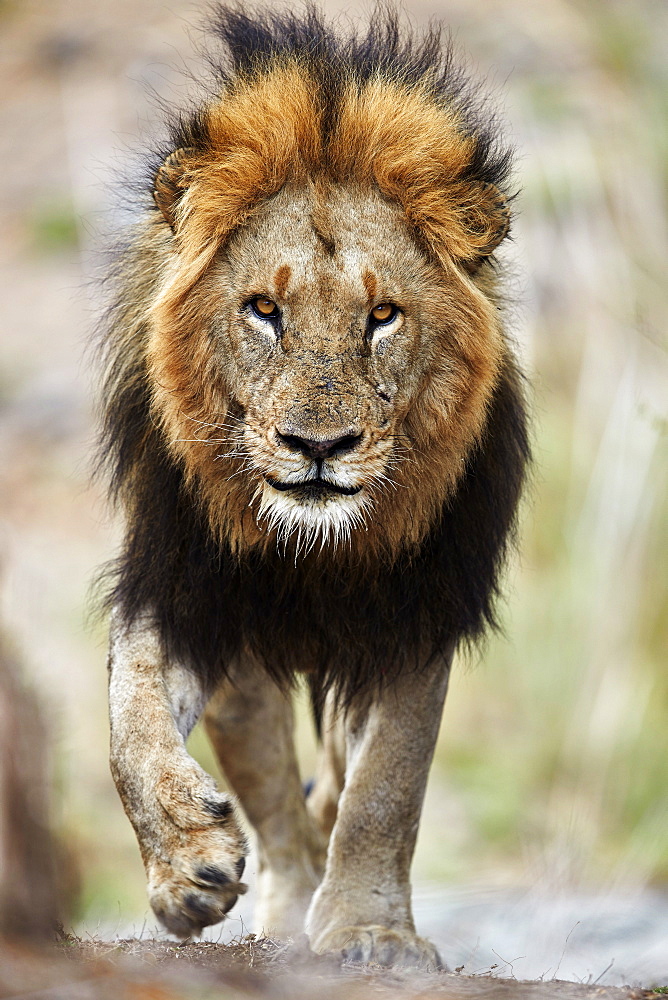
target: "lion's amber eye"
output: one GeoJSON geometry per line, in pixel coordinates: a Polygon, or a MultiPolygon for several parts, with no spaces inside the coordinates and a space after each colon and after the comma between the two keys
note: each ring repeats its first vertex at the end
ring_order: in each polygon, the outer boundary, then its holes
{"type": "Polygon", "coordinates": [[[392,321],[395,317],[398,311],[397,307],[390,303],[382,303],[371,309],[370,317],[373,322],[379,324],[386,324],[392,321]]]}
{"type": "Polygon", "coordinates": [[[261,318],[276,318],[279,314],[279,310],[277,304],[272,300],[265,297],[259,296],[251,300],[250,304],[254,312],[261,318]]]}

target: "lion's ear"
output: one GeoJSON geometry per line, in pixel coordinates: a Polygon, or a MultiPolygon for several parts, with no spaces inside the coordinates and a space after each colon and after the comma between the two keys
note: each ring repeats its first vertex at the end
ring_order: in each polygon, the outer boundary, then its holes
{"type": "Polygon", "coordinates": [[[159,168],[155,177],[153,195],[156,204],[167,222],[174,231],[175,228],[175,211],[177,203],[188,183],[186,176],[188,162],[194,151],[189,148],[182,147],[169,154],[159,168]]]}
{"type": "Polygon", "coordinates": [[[510,227],[511,217],[507,198],[493,183],[479,182],[474,186],[466,205],[464,220],[467,241],[474,257],[479,261],[483,258],[490,256],[508,234],[510,227]]]}

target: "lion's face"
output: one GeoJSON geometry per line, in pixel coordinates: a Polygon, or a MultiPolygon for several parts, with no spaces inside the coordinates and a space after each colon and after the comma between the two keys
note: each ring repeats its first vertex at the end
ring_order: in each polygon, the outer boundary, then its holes
{"type": "Polygon", "coordinates": [[[395,490],[394,471],[408,450],[401,427],[429,367],[433,346],[429,331],[437,318],[429,313],[434,281],[433,269],[410,236],[399,209],[376,195],[361,196],[343,188],[325,192],[284,190],[256,213],[251,222],[236,234],[208,281],[212,290],[219,286],[221,299],[213,321],[213,336],[229,385],[233,387],[232,411],[240,420],[229,436],[231,448],[245,467],[252,495],[258,503],[259,519],[285,537],[296,531],[305,542],[348,535],[351,529],[364,523],[382,490],[395,490]]]}
{"type": "Polygon", "coordinates": [[[401,207],[374,190],[311,182],[299,188],[288,186],[260,205],[219,250],[195,285],[179,298],[170,292],[184,267],[179,256],[172,258],[166,290],[153,311],[154,329],[149,348],[157,411],[175,452],[179,452],[209,506],[212,522],[238,545],[294,540],[298,554],[316,543],[335,545],[362,532],[367,548],[375,540],[394,549],[402,541],[419,540],[461,474],[465,458],[481,428],[500,358],[501,340],[489,301],[461,269],[438,264],[412,233],[401,207]]]}

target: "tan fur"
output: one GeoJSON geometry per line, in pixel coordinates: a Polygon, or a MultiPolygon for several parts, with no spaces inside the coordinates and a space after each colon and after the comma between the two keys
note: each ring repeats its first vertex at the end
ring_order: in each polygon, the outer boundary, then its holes
{"type": "Polygon", "coordinates": [[[306,927],[314,951],[343,953],[356,960],[437,969],[441,963],[433,944],[416,935],[411,910],[409,872],[426,781],[447,686],[448,672],[441,660],[419,676],[406,676],[370,703],[366,701],[344,715],[335,713],[331,701],[324,718],[322,750],[315,787],[306,803],[316,829],[308,820],[295,762],[289,700],[249,663],[240,665],[231,682],[224,684],[207,708],[207,726],[224,770],[259,838],[258,900],[255,917],[255,931],[286,937],[299,935],[310,899],[306,927]],[[323,876],[324,848],[330,842],[323,876]]]}
{"type": "MultiPolygon", "coordinates": [[[[345,780],[329,845],[325,875],[313,899],[305,922],[313,950],[341,952],[356,960],[384,964],[413,965],[432,970],[441,966],[435,946],[416,935],[411,908],[409,873],[426,784],[448,682],[448,669],[440,660],[419,675],[406,675],[375,699],[332,724],[343,727],[346,750],[345,780]]],[[[336,739],[324,744],[335,768],[336,739]]]]}
{"type": "Polygon", "coordinates": [[[126,812],[135,829],[147,874],[149,899],[155,912],[172,932],[185,937],[213,920],[199,920],[197,913],[189,915],[188,898],[194,896],[221,920],[238,895],[247,890],[239,881],[235,865],[246,853],[246,842],[231,805],[218,792],[214,781],[189,757],[183,741],[201,711],[204,700],[193,678],[175,665],[167,665],[154,632],[139,623],[131,633],[112,625],[110,673],[111,769],[126,812]],[[202,882],[197,870],[211,861],[225,874],[226,883],[212,886],[202,882]],[[206,802],[229,808],[229,815],[221,822],[206,809],[206,802]]]}

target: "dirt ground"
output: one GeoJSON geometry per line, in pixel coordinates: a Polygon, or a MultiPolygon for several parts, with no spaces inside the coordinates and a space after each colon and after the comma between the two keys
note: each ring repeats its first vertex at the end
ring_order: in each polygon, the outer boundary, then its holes
{"type": "Polygon", "coordinates": [[[0,945],[0,997],[9,1000],[27,997],[36,1000],[195,1000],[252,1000],[259,997],[274,1000],[360,1000],[370,998],[381,1000],[459,1000],[497,998],[512,1000],[577,1000],[582,997],[603,1000],[640,1000],[661,995],[637,988],[617,988],[560,981],[528,982],[484,976],[465,976],[454,973],[425,974],[414,971],[385,970],[378,967],[347,964],[328,958],[315,956],[302,945],[281,946],[278,942],[250,935],[227,946],[209,942],[179,944],[156,940],[121,940],[109,942],[64,935],[53,951],[36,953],[20,945],[0,945]]]}

